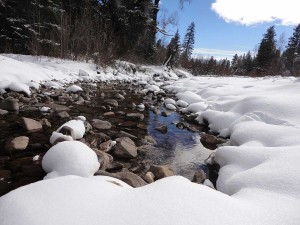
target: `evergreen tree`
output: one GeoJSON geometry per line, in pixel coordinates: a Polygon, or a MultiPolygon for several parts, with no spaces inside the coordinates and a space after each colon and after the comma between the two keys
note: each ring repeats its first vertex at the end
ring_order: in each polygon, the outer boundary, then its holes
{"type": "Polygon", "coordinates": [[[183,66],[186,66],[188,62],[191,58],[194,47],[195,37],[195,24],[196,23],[192,22],[187,29],[187,31],[184,38],[182,46],[181,45],[182,51],[181,58],[181,62],[183,66]]]}
{"type": "Polygon", "coordinates": [[[253,64],[253,59],[251,54],[249,50],[246,55],[243,58],[243,68],[246,74],[247,72],[247,74],[250,73],[253,69],[254,65],[253,64]]]}
{"type": "Polygon", "coordinates": [[[163,64],[171,67],[177,63],[179,59],[180,51],[180,39],[179,32],[178,29],[175,35],[171,40],[167,48],[167,54],[163,64]]]}
{"type": "Polygon", "coordinates": [[[276,43],[275,38],[276,34],[275,31],[274,26],[271,26],[271,27],[267,29],[267,31],[259,45],[258,52],[256,58],[256,62],[259,70],[267,72],[276,73],[276,64],[279,57],[278,52],[276,48],[276,43]]]}
{"type": "Polygon", "coordinates": [[[290,37],[286,50],[283,55],[284,55],[285,60],[285,64],[286,68],[287,68],[293,72],[296,72],[294,67],[298,65],[300,60],[300,23],[299,25],[295,27],[292,37],[290,37]]]}

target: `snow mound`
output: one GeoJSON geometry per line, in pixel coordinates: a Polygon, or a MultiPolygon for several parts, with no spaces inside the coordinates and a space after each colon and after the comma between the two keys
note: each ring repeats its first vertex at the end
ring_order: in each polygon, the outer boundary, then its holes
{"type": "Polygon", "coordinates": [[[69,86],[66,90],[68,92],[76,93],[77,92],[83,91],[82,88],[77,85],[73,85],[69,86]]]}
{"type": "Polygon", "coordinates": [[[81,142],[77,141],[65,141],[59,143],[52,147],[48,150],[43,158],[42,163],[43,170],[48,173],[44,179],[54,178],[56,177],[70,175],[75,175],[84,177],[88,177],[93,176],[95,172],[99,169],[100,164],[99,164],[97,156],[95,152],[86,145],[81,142]]]}
{"type": "Polygon", "coordinates": [[[176,106],[173,104],[169,104],[171,103],[167,104],[166,103],[166,108],[170,110],[176,110],[176,106]]]}
{"type": "Polygon", "coordinates": [[[80,120],[83,119],[85,119],[83,118],[76,120],[72,120],[67,122],[60,126],[57,130],[53,132],[50,138],[50,143],[53,144],[55,143],[57,139],[70,140],[74,140],[82,138],[84,135],[86,130],[85,129],[85,125],[83,120],[80,120]]]}
{"type": "Polygon", "coordinates": [[[169,104],[173,104],[175,107],[176,103],[175,100],[174,100],[170,98],[166,98],[164,101],[165,106],[166,105],[169,104]]]}
{"type": "Polygon", "coordinates": [[[182,100],[178,100],[176,103],[177,106],[185,108],[189,105],[188,103],[182,100]]]}

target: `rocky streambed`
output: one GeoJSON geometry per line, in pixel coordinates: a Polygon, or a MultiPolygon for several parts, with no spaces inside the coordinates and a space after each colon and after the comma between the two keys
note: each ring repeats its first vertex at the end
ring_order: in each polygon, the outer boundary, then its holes
{"type": "MultiPolygon", "coordinates": [[[[114,83],[82,83],[78,84],[82,89],[71,88],[63,89],[54,89],[44,86],[38,90],[33,90],[30,97],[23,93],[11,92],[2,94],[0,101],[0,196],[18,187],[43,179],[45,173],[42,168],[41,163],[44,154],[52,145],[49,141],[52,134],[64,123],[80,116],[85,118],[86,131],[84,137],[79,140],[86,144],[96,152],[101,166],[96,175],[105,175],[119,178],[134,187],[142,186],[164,177],[176,174],[184,176],[196,182],[209,184],[208,178],[214,183],[216,178],[217,166],[206,165],[204,161],[212,152],[206,148],[214,149],[218,145],[226,141],[207,133],[207,126],[196,124],[194,115],[182,114],[175,110],[170,110],[171,106],[165,107],[164,99],[174,98],[173,94],[162,91],[143,91],[143,85],[116,82],[114,83]],[[206,146],[201,148],[200,140],[206,146]]],[[[68,135],[73,130],[61,129],[61,133],[68,135]]],[[[53,144],[65,140],[62,138],[57,138],[53,144]]]]}

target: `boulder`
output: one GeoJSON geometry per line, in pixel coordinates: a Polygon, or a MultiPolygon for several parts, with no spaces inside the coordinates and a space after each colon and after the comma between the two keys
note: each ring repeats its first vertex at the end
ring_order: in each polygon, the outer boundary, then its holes
{"type": "Polygon", "coordinates": [[[151,165],[150,169],[148,170],[153,173],[155,177],[155,180],[161,179],[165,177],[172,176],[174,175],[174,173],[173,169],[167,166],[151,165]]]}
{"type": "Polygon", "coordinates": [[[110,129],[112,125],[111,124],[110,122],[97,119],[94,119],[92,123],[92,127],[93,127],[100,130],[106,130],[110,129]]]}
{"type": "Polygon", "coordinates": [[[11,138],[7,140],[5,146],[5,150],[9,152],[21,151],[26,149],[28,145],[29,141],[29,138],[25,136],[18,136],[20,137],[11,138]]]}
{"type": "Polygon", "coordinates": [[[43,129],[42,124],[39,122],[35,120],[29,118],[23,117],[22,116],[21,123],[21,124],[25,130],[30,133],[42,131],[43,129]]]}
{"type": "Polygon", "coordinates": [[[114,155],[121,158],[135,158],[137,155],[137,148],[135,144],[130,138],[126,137],[116,138],[116,145],[114,151],[114,155]]]}

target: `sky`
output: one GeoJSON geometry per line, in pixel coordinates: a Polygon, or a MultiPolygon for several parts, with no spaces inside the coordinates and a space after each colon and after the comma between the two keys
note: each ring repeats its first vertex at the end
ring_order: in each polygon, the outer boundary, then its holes
{"type": "MultiPolygon", "coordinates": [[[[226,58],[231,60],[234,54],[243,54],[250,50],[253,55],[258,47],[260,42],[268,27],[274,25],[277,34],[276,39],[280,39],[281,36],[285,42],[284,47],[287,43],[289,38],[293,33],[295,26],[300,23],[300,15],[299,11],[300,5],[300,0],[206,0],[193,0],[189,3],[185,3],[183,9],[180,9],[179,0],[161,0],[159,19],[162,20],[165,14],[170,15],[176,15],[177,21],[177,26],[167,26],[166,31],[173,35],[178,27],[182,40],[190,23],[194,21],[196,26],[194,52],[195,56],[209,57],[213,56],[218,59],[222,58],[226,58]]],[[[169,38],[165,37],[168,43],[169,38]]]]}

